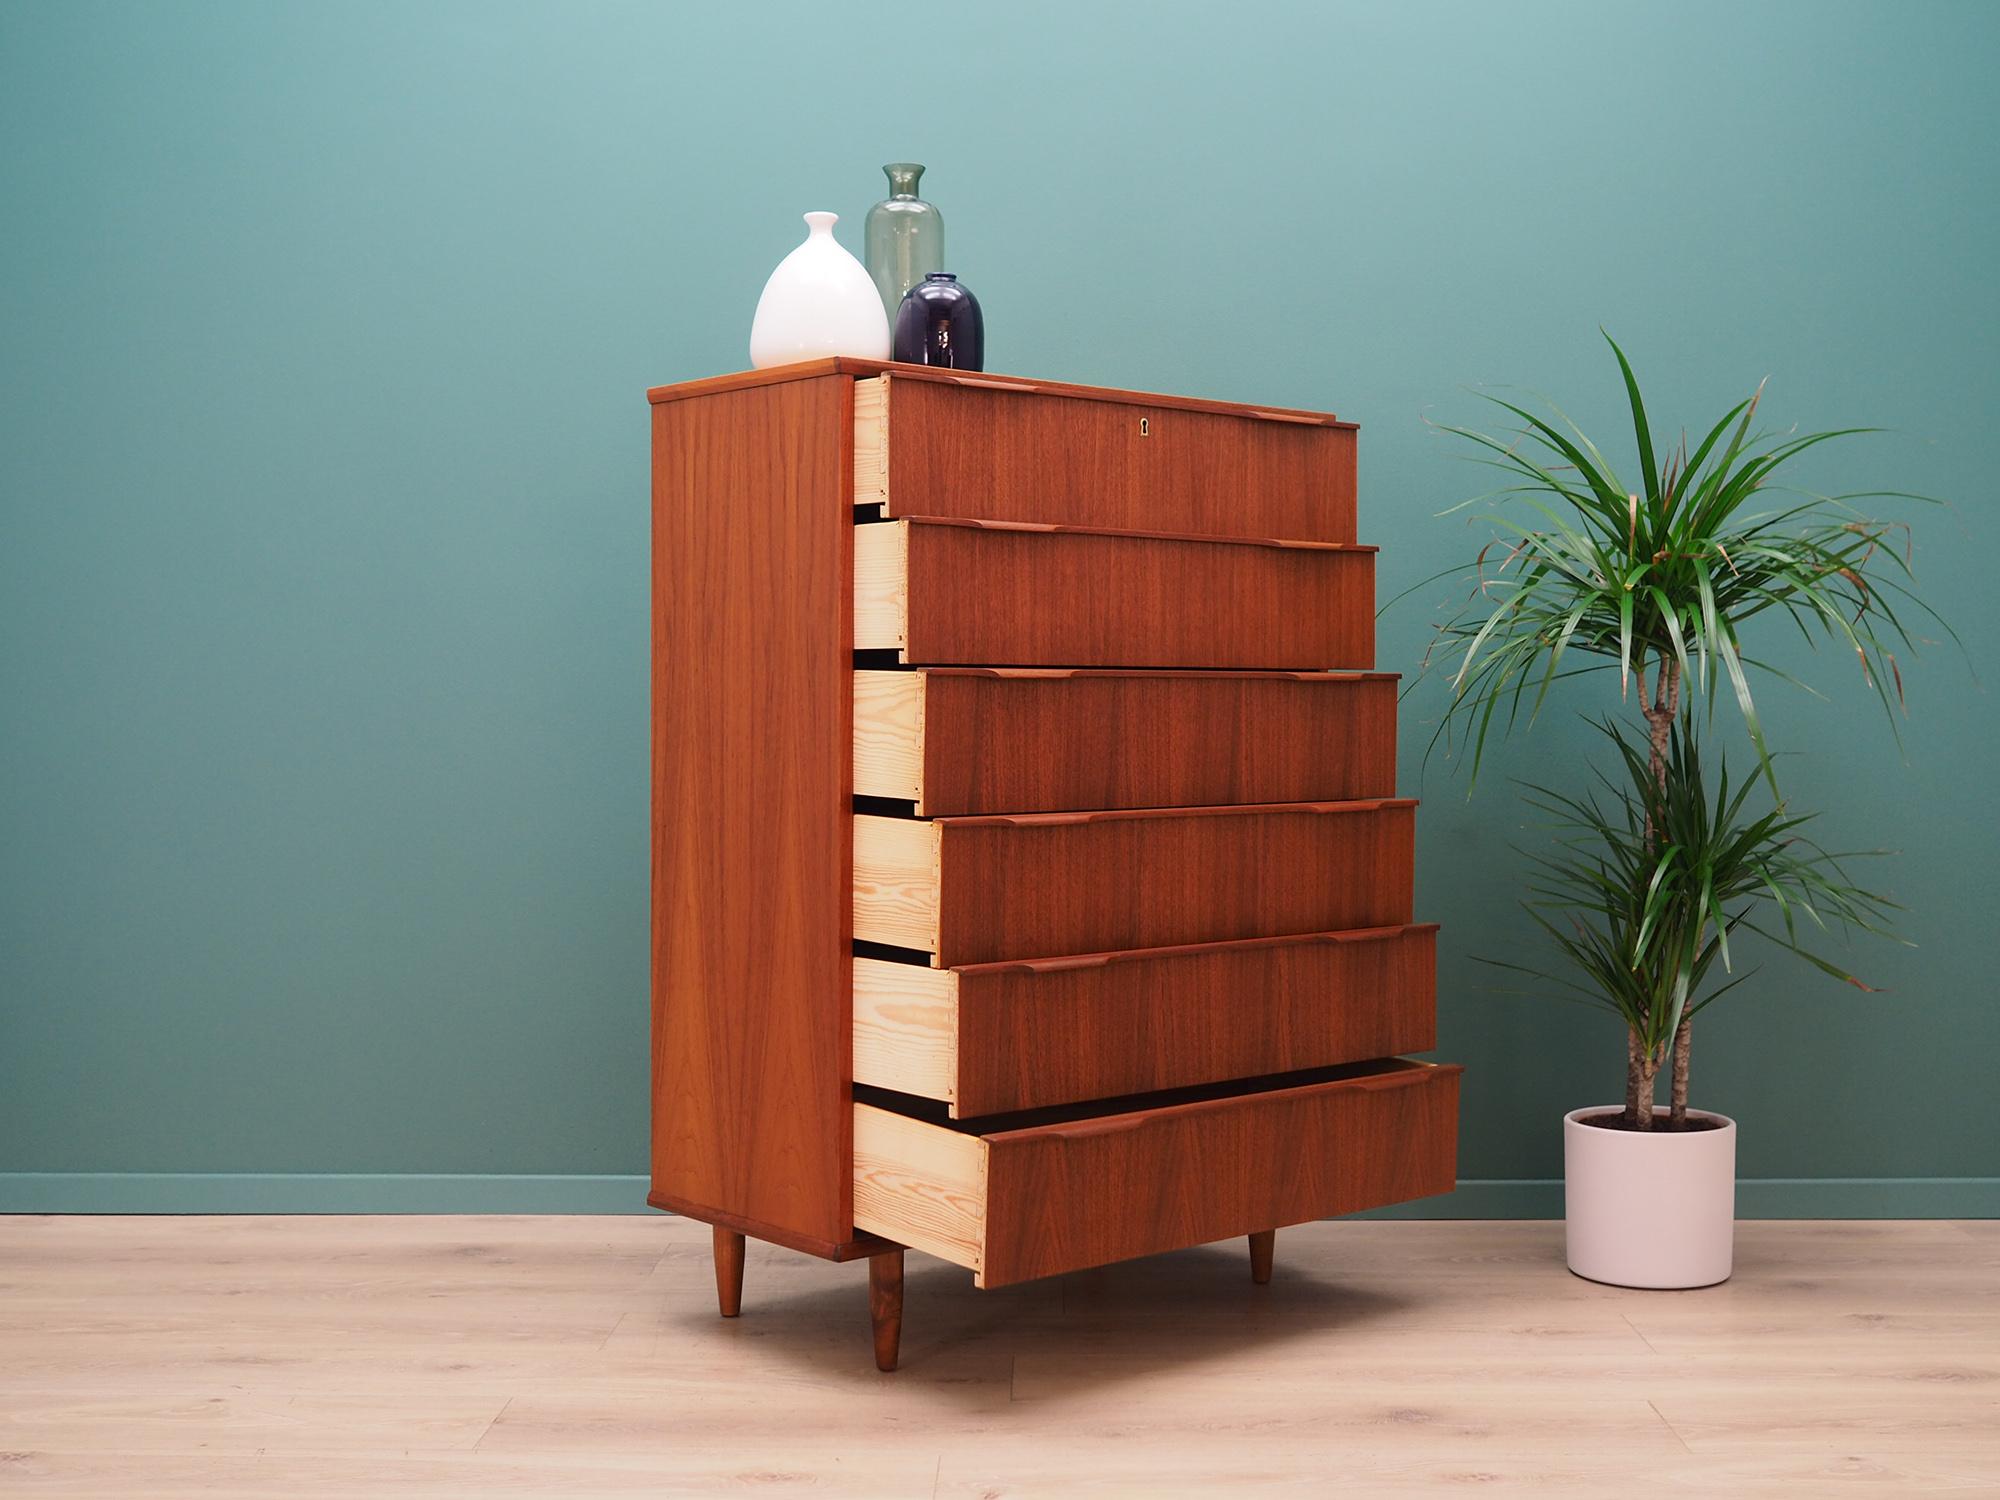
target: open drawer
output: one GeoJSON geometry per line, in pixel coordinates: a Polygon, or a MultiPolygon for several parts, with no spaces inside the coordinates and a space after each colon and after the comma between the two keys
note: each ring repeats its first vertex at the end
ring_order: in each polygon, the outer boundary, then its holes
{"type": "Polygon", "coordinates": [[[859,1096],[854,1107],[854,1227],[972,1268],[980,1286],[990,1287],[1218,1240],[1451,1190],[1455,1180],[1458,1068],[1394,1059],[1222,1086],[955,1124],[938,1109],[929,1119],[859,1096]]]}
{"type": "Polygon", "coordinates": [[[855,501],[894,516],[953,513],[994,520],[1153,528],[1212,535],[1267,536],[1353,542],[1356,522],[1356,429],[1328,414],[1053,385],[1010,377],[928,370],[857,379],[854,389],[855,501]]]}
{"type": "Polygon", "coordinates": [[[859,795],[911,801],[918,815],[937,816],[1341,800],[1395,795],[1397,677],[1387,673],[1173,671],[951,667],[916,670],[865,670],[854,673],[854,792],[859,795]]]}
{"type": "Polygon", "coordinates": [[[1403,798],[1370,801],[919,819],[862,814],[854,816],[852,933],[856,939],[927,952],[941,967],[1400,925],[1412,920],[1414,802],[1403,798]]]}
{"type": "Polygon", "coordinates": [[[1374,548],[1313,542],[1250,540],[934,518],[857,525],[854,529],[854,645],[857,650],[894,650],[905,663],[1030,666],[1368,670],[1374,657],[1374,548]]]}
{"type": "Polygon", "coordinates": [[[941,969],[871,957],[854,958],[853,1080],[943,1102],[954,1119],[1344,1064],[1435,1046],[1435,924],[1426,924],[941,969]]]}

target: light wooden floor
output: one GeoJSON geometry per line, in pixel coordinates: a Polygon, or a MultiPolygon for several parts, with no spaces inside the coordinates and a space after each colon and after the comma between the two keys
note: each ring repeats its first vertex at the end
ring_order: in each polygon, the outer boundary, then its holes
{"type": "Polygon", "coordinates": [[[1254,1288],[1240,1242],[982,1294],[963,1270],[911,1255],[901,1372],[878,1375],[869,1359],[864,1272],[752,1243],[741,1320],[716,1318],[705,1225],[664,1218],[0,1218],[0,1494],[150,1497],[831,1495],[942,1497],[1299,1494],[1709,1495],[2000,1494],[2000,1222],[1744,1224],[1732,1283],[1696,1293],[1629,1293],[1573,1279],[1562,1267],[1560,1225],[1532,1223],[1327,1223],[1280,1232],[1274,1283],[1254,1288]]]}

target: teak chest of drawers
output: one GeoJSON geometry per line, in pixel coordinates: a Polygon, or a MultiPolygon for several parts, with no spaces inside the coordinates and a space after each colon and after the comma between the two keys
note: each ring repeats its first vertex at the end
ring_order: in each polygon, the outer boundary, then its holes
{"type": "Polygon", "coordinates": [[[1412,913],[1414,803],[1395,797],[1395,679],[1373,669],[1374,554],[1356,538],[1355,428],[1330,416],[837,359],[653,390],[653,1204],[712,1223],[721,1311],[739,1311],[745,1234],[836,1260],[868,1257],[877,1363],[896,1364],[904,1246],[957,1261],[987,1287],[1244,1234],[1261,1283],[1278,1226],[1449,1190],[1454,1182],[1458,1069],[1398,1057],[1434,1046],[1435,930],[1412,913]]]}

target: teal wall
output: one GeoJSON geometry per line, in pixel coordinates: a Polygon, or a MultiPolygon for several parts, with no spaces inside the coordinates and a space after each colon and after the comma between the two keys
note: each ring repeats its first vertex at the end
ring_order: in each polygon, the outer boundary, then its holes
{"type": "MultiPolygon", "coordinates": [[[[1425,421],[1477,419],[1476,382],[1548,390],[1594,430],[1621,420],[1600,322],[1633,352],[1662,419],[1703,420],[1768,373],[1774,419],[1896,429],[1808,470],[1824,488],[1915,488],[1960,502],[1916,517],[1920,577],[1993,669],[1992,414],[2000,405],[1998,8],[1986,4],[1012,5],[947,22],[958,40],[925,55],[856,8],[524,3],[220,3],[0,6],[0,1207],[633,1207],[646,1153],[647,386],[741,367],[755,295],[811,207],[839,209],[850,246],[889,158],[925,159],[959,270],[985,301],[996,370],[1336,410],[1363,423],[1363,511],[1388,596],[1473,550],[1479,538],[1434,513],[1482,484],[1425,421]]],[[[1749,1212],[2000,1212],[1993,1092],[1994,702],[1951,648],[1911,663],[1906,760],[1847,660],[1765,642],[1830,695],[1771,692],[1770,729],[1837,843],[1902,850],[1882,872],[1917,946],[1850,954],[1887,993],[1870,998],[1775,963],[1701,1029],[1696,1099],[1740,1117],[1749,1212]]],[[[1436,695],[1408,703],[1404,786],[1423,795],[1420,910],[1445,922],[1440,1053],[1468,1063],[1460,1212],[1548,1211],[1562,1109],[1615,1093],[1622,1044],[1584,1010],[1494,995],[1470,954],[1517,951],[1520,817],[1505,775],[1564,762],[1585,740],[1562,715],[1502,759],[1476,796],[1421,754],[1436,695]]],[[[1384,620],[1381,664],[1413,668],[1443,588],[1427,588],[1384,620]]]]}

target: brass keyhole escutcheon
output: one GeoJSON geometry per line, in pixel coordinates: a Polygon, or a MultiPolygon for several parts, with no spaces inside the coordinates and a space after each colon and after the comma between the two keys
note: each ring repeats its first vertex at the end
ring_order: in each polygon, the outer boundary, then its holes
{"type": "Polygon", "coordinates": [[[1141,417],[1139,425],[1139,432],[1141,437],[1145,437],[1150,435],[1150,419],[1146,417],[1141,417]]]}

